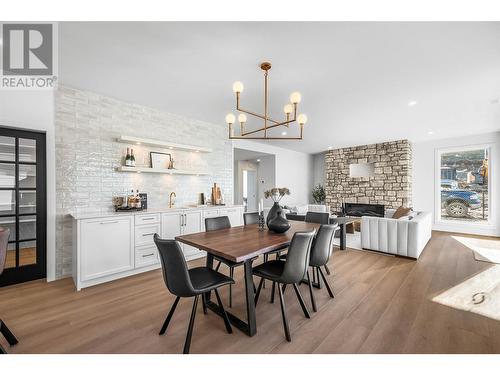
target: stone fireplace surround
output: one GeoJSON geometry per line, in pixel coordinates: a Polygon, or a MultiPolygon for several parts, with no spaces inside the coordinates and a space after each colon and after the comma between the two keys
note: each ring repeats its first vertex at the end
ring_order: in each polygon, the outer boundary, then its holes
{"type": "Polygon", "coordinates": [[[407,140],[400,140],[382,143],[366,145],[330,150],[325,155],[325,182],[326,204],[330,206],[332,213],[341,211],[342,202],[374,204],[381,204],[388,208],[396,208],[400,206],[411,207],[412,203],[411,187],[412,161],[411,143],[407,140]],[[349,165],[358,163],[374,163],[374,172],[373,177],[363,177],[351,178],[349,165]]]}

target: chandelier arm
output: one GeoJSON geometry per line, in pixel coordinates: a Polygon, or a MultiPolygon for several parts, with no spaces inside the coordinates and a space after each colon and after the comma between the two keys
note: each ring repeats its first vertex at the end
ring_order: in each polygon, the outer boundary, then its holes
{"type": "Polygon", "coordinates": [[[269,140],[302,140],[302,137],[298,136],[299,137],[253,137],[235,136],[231,136],[230,139],[234,139],[253,140],[260,140],[264,139],[269,140]]]}
{"type": "MultiPolygon", "coordinates": [[[[271,129],[280,126],[287,126],[287,124],[297,121],[294,119],[292,120],[286,121],[272,125],[267,126],[267,129],[271,129]]],[[[243,136],[244,136],[256,133],[265,130],[265,128],[260,128],[258,129],[244,133],[240,134],[243,136]]]]}
{"type": "MultiPolygon", "coordinates": [[[[262,119],[265,119],[265,117],[264,115],[260,115],[250,111],[243,109],[238,106],[236,107],[237,111],[245,113],[262,119]]],[[[270,122],[275,123],[273,124],[278,124],[279,122],[270,118],[266,119],[270,122]]]]}

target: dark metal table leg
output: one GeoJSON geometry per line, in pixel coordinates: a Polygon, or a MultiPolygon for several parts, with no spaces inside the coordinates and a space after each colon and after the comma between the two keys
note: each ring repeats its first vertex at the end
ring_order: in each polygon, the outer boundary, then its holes
{"type": "MultiPolygon", "coordinates": [[[[212,254],[208,253],[207,252],[206,262],[206,266],[211,269],[213,269],[214,258],[212,254]]],[[[210,302],[211,298],[211,292],[207,292],[205,295],[205,304],[207,304],[210,302]]]]}
{"type": "Polygon", "coordinates": [[[256,322],[256,318],[255,307],[253,286],[252,267],[252,259],[245,261],[244,266],[245,281],[246,297],[247,311],[248,333],[249,336],[253,336],[257,333],[256,322]]]}
{"type": "Polygon", "coordinates": [[[340,227],[340,248],[341,250],[345,250],[346,248],[346,224],[341,224],[340,227]]]}
{"type": "Polygon", "coordinates": [[[10,345],[12,346],[17,344],[18,342],[17,338],[14,335],[8,328],[2,320],[0,320],[0,332],[5,338],[9,344],[10,345]]]}

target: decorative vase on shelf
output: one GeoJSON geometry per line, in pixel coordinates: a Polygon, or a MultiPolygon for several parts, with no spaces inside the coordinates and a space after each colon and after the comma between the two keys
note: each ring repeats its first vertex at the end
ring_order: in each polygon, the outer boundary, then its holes
{"type": "Polygon", "coordinates": [[[284,214],[280,207],[277,212],[275,217],[271,219],[268,223],[268,227],[270,231],[272,231],[276,233],[283,233],[287,231],[290,227],[290,225],[288,221],[284,216],[284,214]]]}
{"type": "Polygon", "coordinates": [[[274,202],[273,206],[271,208],[268,213],[266,220],[266,224],[269,225],[270,220],[276,217],[277,216],[277,212],[282,209],[281,208],[278,202],[274,202]]]}

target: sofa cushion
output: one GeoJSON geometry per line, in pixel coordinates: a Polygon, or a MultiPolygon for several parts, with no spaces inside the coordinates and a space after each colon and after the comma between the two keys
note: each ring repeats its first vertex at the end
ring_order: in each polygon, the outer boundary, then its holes
{"type": "Polygon", "coordinates": [[[392,217],[392,218],[397,219],[399,219],[403,217],[404,216],[408,216],[412,209],[410,208],[406,208],[402,206],[401,206],[397,208],[397,209],[394,213],[392,217]]]}

